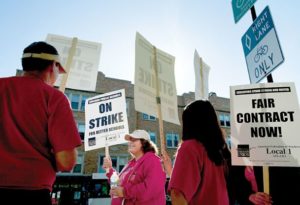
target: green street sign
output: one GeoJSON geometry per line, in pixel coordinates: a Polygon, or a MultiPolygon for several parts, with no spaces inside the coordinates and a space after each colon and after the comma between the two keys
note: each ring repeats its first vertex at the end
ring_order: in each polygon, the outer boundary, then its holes
{"type": "Polygon", "coordinates": [[[253,6],[256,1],[257,0],[232,0],[232,6],[234,17],[235,23],[237,23],[249,9],[253,6]]]}

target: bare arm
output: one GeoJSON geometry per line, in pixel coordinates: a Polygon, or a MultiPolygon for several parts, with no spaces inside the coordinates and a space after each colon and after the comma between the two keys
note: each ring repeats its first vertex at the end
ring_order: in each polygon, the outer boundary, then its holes
{"type": "Polygon", "coordinates": [[[175,189],[172,189],[171,192],[171,197],[172,205],[188,205],[188,204],[183,194],[179,191],[175,189]]]}
{"type": "Polygon", "coordinates": [[[72,170],[72,169],[76,163],[77,157],[77,152],[76,148],[69,150],[65,150],[55,153],[55,157],[57,169],[59,171],[68,171],[72,170]]]}

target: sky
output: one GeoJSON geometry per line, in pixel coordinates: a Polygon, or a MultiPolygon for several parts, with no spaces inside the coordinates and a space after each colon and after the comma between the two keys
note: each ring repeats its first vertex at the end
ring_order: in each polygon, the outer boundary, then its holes
{"type": "MultiPolygon", "coordinates": [[[[252,23],[251,12],[247,12],[238,23],[234,23],[231,0],[84,0],[29,0],[23,1],[17,0],[1,1],[0,14],[0,23],[1,27],[0,38],[1,51],[0,58],[0,77],[12,76],[16,74],[16,70],[21,68],[21,57],[23,49],[34,41],[42,41],[46,39],[47,34],[54,34],[69,37],[76,37],[81,40],[91,41],[101,43],[102,47],[100,56],[99,71],[103,72],[106,77],[128,80],[134,83],[135,55],[135,37],[137,31],[159,49],[175,57],[175,75],[177,95],[195,91],[194,56],[195,49],[210,68],[209,79],[209,92],[214,92],[221,97],[230,98],[230,86],[250,84],[247,67],[242,46],[241,39],[252,23]]],[[[299,96],[300,84],[299,55],[300,43],[300,19],[299,15],[300,1],[294,0],[287,1],[257,0],[255,7],[257,17],[265,7],[269,6],[285,60],[282,64],[272,72],[274,82],[295,82],[298,97],[299,96]]],[[[260,83],[267,83],[266,78],[260,83]]]]}

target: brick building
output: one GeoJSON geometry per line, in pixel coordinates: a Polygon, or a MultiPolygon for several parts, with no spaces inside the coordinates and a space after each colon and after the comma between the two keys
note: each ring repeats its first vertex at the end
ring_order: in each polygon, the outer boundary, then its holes
{"type": "MultiPolygon", "coordinates": [[[[57,173],[57,180],[54,186],[53,195],[53,199],[60,199],[60,204],[84,204],[87,198],[108,197],[108,191],[105,174],[105,170],[101,168],[105,152],[104,148],[85,152],[82,145],[78,150],[78,157],[77,164],[71,172],[57,173]]],[[[70,101],[73,112],[82,140],[84,140],[85,122],[85,117],[84,108],[86,99],[97,95],[121,89],[125,89],[126,99],[126,106],[129,128],[130,133],[136,129],[143,129],[149,132],[152,141],[160,148],[159,128],[158,121],[155,117],[135,111],[134,104],[134,85],[129,81],[106,77],[102,72],[98,72],[96,88],[94,92],[69,89],[65,89],[65,94],[70,101]]],[[[230,102],[228,98],[219,97],[214,93],[210,93],[209,100],[213,105],[219,117],[220,123],[225,133],[226,137],[230,137],[230,102]]],[[[166,149],[170,156],[174,156],[176,150],[181,138],[181,126],[163,121],[165,141],[166,143],[166,149]]],[[[110,146],[110,155],[112,159],[114,167],[119,171],[121,170],[131,157],[127,150],[127,144],[110,146]]],[[[183,108],[190,102],[194,100],[194,92],[189,92],[177,97],[179,119],[181,119],[183,108]]],[[[21,75],[22,71],[18,71],[16,75],[21,75]]]]}
{"type": "MultiPolygon", "coordinates": [[[[134,104],[134,85],[129,81],[106,77],[102,72],[98,72],[97,83],[95,92],[66,89],[65,94],[70,100],[72,108],[78,127],[78,128],[83,140],[84,138],[85,122],[84,103],[87,98],[101,94],[121,89],[125,89],[129,130],[131,132],[136,129],[144,129],[149,132],[151,139],[159,148],[160,144],[158,124],[158,120],[154,117],[146,114],[135,111],[134,104]]],[[[101,167],[104,154],[104,148],[85,152],[83,146],[79,150],[78,165],[73,169],[73,174],[83,174],[104,173],[104,171],[101,167]]],[[[219,97],[214,93],[210,93],[209,99],[215,108],[219,117],[221,125],[226,133],[226,137],[230,135],[230,106],[229,99],[219,97]]],[[[181,127],[178,125],[163,121],[163,125],[167,152],[172,156],[174,155],[178,144],[181,138],[181,127]]],[[[130,158],[130,156],[127,150],[127,144],[122,145],[115,145],[110,147],[110,154],[116,169],[120,171],[130,158]]],[[[189,92],[177,97],[178,103],[178,112],[180,120],[183,109],[188,103],[194,100],[194,92],[189,92]]],[[[104,176],[100,174],[98,177],[104,176]]]]}

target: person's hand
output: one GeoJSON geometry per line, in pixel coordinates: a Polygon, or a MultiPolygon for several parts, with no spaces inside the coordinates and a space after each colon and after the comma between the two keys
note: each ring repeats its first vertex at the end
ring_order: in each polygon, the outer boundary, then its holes
{"type": "Polygon", "coordinates": [[[161,159],[163,164],[164,169],[168,176],[171,176],[172,170],[172,163],[171,159],[166,151],[163,150],[161,155],[161,159]]]}
{"type": "Polygon", "coordinates": [[[249,199],[253,204],[258,205],[271,205],[273,203],[272,200],[271,196],[263,192],[258,192],[251,194],[249,197],[249,199]]]}
{"type": "Polygon", "coordinates": [[[117,187],[111,187],[110,191],[110,195],[113,197],[124,197],[124,188],[120,186],[115,186],[117,187]]]}
{"type": "Polygon", "coordinates": [[[108,169],[112,168],[112,162],[110,157],[104,157],[103,161],[103,165],[102,168],[106,170],[110,170],[108,169]]]}

